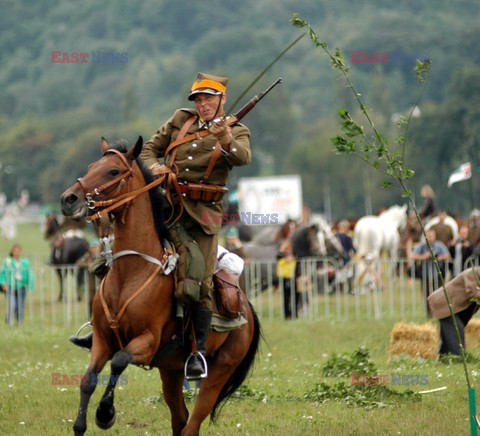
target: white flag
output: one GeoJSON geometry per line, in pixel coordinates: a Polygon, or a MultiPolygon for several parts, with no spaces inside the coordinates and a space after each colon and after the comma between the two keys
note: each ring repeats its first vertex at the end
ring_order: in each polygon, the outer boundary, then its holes
{"type": "Polygon", "coordinates": [[[451,185],[460,181],[462,181],[470,179],[472,174],[471,169],[471,164],[472,163],[468,162],[461,165],[450,175],[447,186],[451,188],[451,185]]]}

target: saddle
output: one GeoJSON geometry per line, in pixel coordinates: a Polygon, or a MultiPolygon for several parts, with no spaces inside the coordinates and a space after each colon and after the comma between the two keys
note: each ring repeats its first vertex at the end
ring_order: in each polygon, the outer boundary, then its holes
{"type": "Polygon", "coordinates": [[[218,314],[219,316],[228,320],[235,320],[245,314],[245,297],[239,285],[239,277],[231,273],[224,269],[222,269],[213,274],[213,280],[215,292],[212,301],[214,313],[218,314]]]}

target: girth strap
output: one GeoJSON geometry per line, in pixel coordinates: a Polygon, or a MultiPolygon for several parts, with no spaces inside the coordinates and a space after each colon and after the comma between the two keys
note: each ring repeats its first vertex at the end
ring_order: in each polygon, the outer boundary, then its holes
{"type": "Polygon", "coordinates": [[[181,338],[176,334],[161,348],[157,352],[149,364],[150,367],[155,367],[168,357],[175,351],[180,347],[183,346],[183,342],[181,338]]]}
{"type": "Polygon", "coordinates": [[[132,250],[123,250],[118,252],[113,255],[112,260],[115,260],[121,257],[128,255],[137,255],[148,261],[157,265],[164,269],[164,266],[161,261],[154,257],[149,255],[132,250]]]}

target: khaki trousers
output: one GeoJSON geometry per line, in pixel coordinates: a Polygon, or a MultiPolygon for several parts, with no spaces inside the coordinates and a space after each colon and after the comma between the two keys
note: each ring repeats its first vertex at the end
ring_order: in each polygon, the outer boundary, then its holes
{"type": "Polygon", "coordinates": [[[212,310],[212,304],[211,297],[213,293],[213,284],[212,277],[215,270],[217,261],[218,239],[218,235],[209,235],[205,233],[199,224],[188,215],[183,215],[180,221],[186,231],[197,243],[205,259],[205,272],[202,280],[200,292],[200,300],[198,304],[198,307],[203,310],[212,310]]]}

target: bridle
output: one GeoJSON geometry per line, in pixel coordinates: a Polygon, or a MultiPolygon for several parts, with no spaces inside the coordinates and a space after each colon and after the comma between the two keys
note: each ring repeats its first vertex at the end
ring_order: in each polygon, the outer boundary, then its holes
{"type": "Polygon", "coordinates": [[[107,216],[112,211],[123,205],[128,203],[142,193],[147,191],[160,183],[156,181],[140,189],[123,194],[107,200],[99,201],[94,199],[109,188],[116,185],[116,188],[109,194],[112,195],[119,191],[125,184],[129,177],[133,177],[135,162],[130,164],[122,152],[115,149],[109,149],[104,152],[104,156],[108,154],[114,154],[120,158],[127,169],[126,171],[115,178],[98,187],[88,190],[86,186],[83,178],[78,178],[77,180],[85,196],[86,207],[90,212],[88,215],[89,220],[93,222],[100,220],[103,216],[107,216]]]}
{"type": "Polygon", "coordinates": [[[108,154],[113,153],[121,159],[127,170],[123,173],[106,183],[98,187],[88,190],[82,178],[76,179],[85,195],[85,201],[87,209],[91,212],[88,216],[89,221],[93,222],[99,237],[103,242],[107,265],[110,267],[114,260],[122,256],[136,254],[153,263],[160,265],[164,268],[164,273],[168,274],[165,264],[168,260],[167,257],[171,256],[173,252],[168,241],[162,241],[163,245],[162,248],[164,260],[163,264],[156,259],[148,255],[131,250],[124,250],[113,255],[110,245],[109,236],[112,222],[117,218],[118,214],[110,213],[125,205],[126,207],[121,215],[122,222],[125,223],[125,213],[131,201],[140,195],[161,184],[165,178],[162,177],[157,179],[141,188],[122,194],[110,199],[104,200],[96,200],[95,198],[109,188],[115,187],[109,195],[117,193],[127,182],[129,177],[133,177],[135,169],[139,166],[134,163],[130,164],[122,152],[115,149],[109,149],[104,152],[104,156],[108,154]]]}

